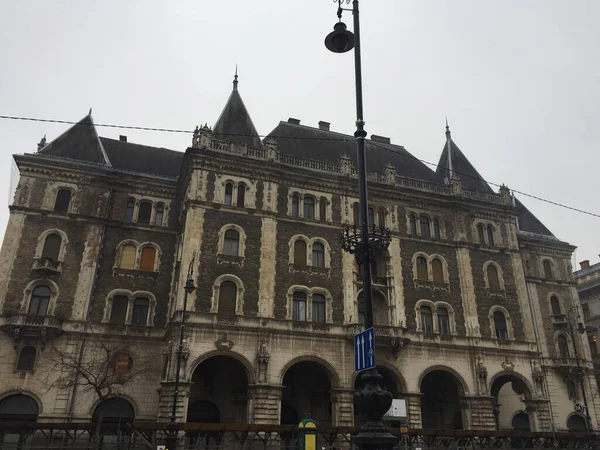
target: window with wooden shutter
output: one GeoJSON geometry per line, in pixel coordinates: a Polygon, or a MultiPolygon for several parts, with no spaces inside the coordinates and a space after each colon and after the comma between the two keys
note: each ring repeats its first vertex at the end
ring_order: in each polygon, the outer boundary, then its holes
{"type": "Polygon", "coordinates": [[[488,280],[489,290],[493,292],[499,292],[501,289],[499,278],[498,270],[494,265],[490,264],[487,268],[487,276],[488,280]]]}
{"type": "Polygon", "coordinates": [[[119,268],[132,270],[135,268],[135,263],[137,251],[135,245],[127,244],[122,247],[120,260],[119,264],[119,268]]]}
{"type": "Polygon", "coordinates": [[[58,260],[60,250],[62,242],[62,238],[57,234],[51,234],[46,237],[42,254],[42,258],[48,258],[54,261],[58,260]]]}
{"type": "Polygon", "coordinates": [[[148,319],[149,307],[150,303],[148,298],[141,297],[134,299],[134,304],[132,314],[131,325],[140,326],[146,326],[148,319]]]}
{"type": "Polygon", "coordinates": [[[156,250],[154,247],[148,246],[142,249],[141,256],[139,271],[153,272],[155,268],[156,250]]]}
{"type": "Polygon", "coordinates": [[[30,303],[28,311],[28,315],[43,316],[47,314],[47,312],[51,295],[51,290],[48,286],[44,285],[39,285],[34,288],[32,292],[31,297],[30,303]]]}
{"type": "Polygon", "coordinates": [[[446,281],[444,280],[443,263],[438,258],[434,258],[431,263],[432,267],[433,282],[438,284],[442,284],[446,281]]]}
{"type": "Polygon", "coordinates": [[[230,281],[225,281],[221,283],[219,291],[218,310],[219,314],[231,315],[235,315],[236,311],[237,291],[237,285],[230,281]]]}
{"type": "Polygon", "coordinates": [[[124,325],[126,321],[129,300],[127,296],[118,295],[113,297],[112,302],[111,314],[110,319],[110,323],[116,325],[124,325]]]}
{"type": "Polygon", "coordinates": [[[21,349],[17,365],[17,370],[22,371],[31,371],[34,369],[37,352],[36,348],[32,346],[26,346],[21,349]]]}
{"type": "Polygon", "coordinates": [[[152,203],[147,201],[143,201],[139,203],[138,219],[138,223],[149,224],[150,222],[152,210],[152,203]]]}
{"type": "Polygon", "coordinates": [[[305,241],[301,239],[297,239],[294,244],[294,264],[298,266],[307,266],[307,246],[305,241]]]}
{"type": "Polygon", "coordinates": [[[54,207],[54,211],[61,212],[68,212],[70,202],[72,194],[70,190],[66,189],[59,189],[56,198],[54,207]]]}
{"type": "Polygon", "coordinates": [[[131,369],[133,365],[133,360],[129,354],[125,353],[120,353],[116,355],[114,362],[114,369],[116,374],[124,374],[128,373],[131,369]]]}
{"type": "Polygon", "coordinates": [[[245,185],[241,184],[239,184],[237,188],[237,202],[236,206],[239,207],[244,207],[245,205],[245,197],[246,189],[245,185]]]}
{"type": "Polygon", "coordinates": [[[229,256],[239,256],[239,234],[235,229],[230,229],[225,232],[224,237],[224,243],[223,254],[229,256]]]}
{"type": "Polygon", "coordinates": [[[428,274],[428,270],[427,263],[426,259],[422,257],[418,257],[416,260],[417,278],[418,280],[423,281],[429,281],[428,274]]]}

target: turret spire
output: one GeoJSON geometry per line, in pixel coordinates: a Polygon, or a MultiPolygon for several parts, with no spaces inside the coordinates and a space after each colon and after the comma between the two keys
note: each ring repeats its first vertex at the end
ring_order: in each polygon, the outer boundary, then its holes
{"type": "Polygon", "coordinates": [[[448,161],[447,162],[448,166],[448,170],[449,180],[451,180],[454,176],[453,166],[452,161],[452,148],[451,141],[452,143],[450,128],[449,128],[447,116],[446,117],[446,132],[445,130],[446,137],[446,141],[448,161]]]}
{"type": "Polygon", "coordinates": [[[238,79],[237,69],[237,65],[236,63],[235,76],[234,74],[233,89],[235,91],[237,91],[238,79]]]}

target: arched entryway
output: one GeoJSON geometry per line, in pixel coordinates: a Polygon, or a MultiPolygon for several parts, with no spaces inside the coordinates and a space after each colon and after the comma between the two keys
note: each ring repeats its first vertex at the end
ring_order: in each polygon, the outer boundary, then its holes
{"type": "Polygon", "coordinates": [[[316,421],[319,427],[330,426],[333,421],[331,394],[332,383],[328,372],[323,365],[314,361],[300,361],[288,368],[283,378],[283,387],[281,406],[281,424],[296,424],[304,418],[310,418],[316,421]]]}
{"type": "Polygon", "coordinates": [[[530,389],[520,377],[514,374],[500,374],[495,377],[492,382],[490,391],[493,398],[494,405],[493,405],[496,424],[496,429],[501,430],[512,430],[531,431],[531,419],[525,411],[526,407],[525,400],[531,398],[530,389]],[[524,419],[527,415],[527,420],[524,419]]]}
{"type": "Polygon", "coordinates": [[[110,449],[122,445],[127,445],[135,442],[135,437],[131,432],[127,424],[133,422],[135,416],[135,412],[131,403],[126,399],[119,397],[112,397],[101,402],[94,410],[92,417],[92,421],[103,424],[110,424],[109,428],[103,428],[101,434],[98,436],[100,448],[110,449]]]}
{"type": "Polygon", "coordinates": [[[194,371],[191,379],[192,383],[187,412],[187,421],[210,423],[231,423],[244,424],[248,422],[247,413],[247,407],[248,373],[245,365],[236,358],[223,355],[215,355],[201,362],[194,371]]]}
{"type": "MultiPolygon", "coordinates": [[[[37,402],[29,396],[21,394],[10,395],[0,400],[0,421],[36,422],[39,412],[39,408],[37,402]]],[[[12,430],[9,432],[0,429],[0,447],[13,448],[20,448],[25,445],[29,445],[28,436],[26,430],[20,431],[12,430]]]]}
{"type": "Polygon", "coordinates": [[[445,430],[452,429],[464,429],[464,424],[462,410],[460,406],[460,398],[463,394],[463,389],[459,380],[451,373],[445,370],[433,370],[425,375],[421,381],[420,390],[422,395],[421,404],[421,411],[422,427],[426,428],[441,429],[445,430]]]}
{"type": "MultiPolygon", "coordinates": [[[[377,366],[378,373],[382,376],[381,387],[392,393],[394,399],[403,399],[402,393],[404,389],[403,383],[398,377],[396,373],[390,369],[384,366],[377,366]]],[[[407,421],[407,416],[402,417],[384,417],[384,421],[391,427],[396,428],[406,425],[407,421]]],[[[354,421],[355,425],[361,425],[366,421],[366,417],[360,414],[355,403],[354,410],[354,421]]],[[[360,373],[355,378],[354,389],[357,390],[363,387],[360,373]]]]}
{"type": "Polygon", "coordinates": [[[577,414],[572,414],[567,421],[567,427],[570,432],[585,432],[587,428],[586,426],[585,419],[581,415],[577,414]]]}

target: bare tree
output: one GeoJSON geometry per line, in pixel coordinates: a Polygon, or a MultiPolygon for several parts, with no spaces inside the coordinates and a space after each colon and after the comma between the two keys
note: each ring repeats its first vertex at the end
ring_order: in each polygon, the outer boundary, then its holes
{"type": "Polygon", "coordinates": [[[110,397],[119,395],[125,391],[127,385],[134,381],[144,377],[148,377],[153,368],[152,360],[148,357],[138,356],[134,360],[131,355],[136,354],[131,344],[99,335],[91,335],[86,338],[85,344],[85,350],[81,356],[79,347],[75,352],[67,349],[54,348],[46,354],[45,358],[49,366],[47,383],[48,389],[54,388],[63,389],[79,389],[83,392],[93,392],[99,400],[103,401],[110,397]]]}

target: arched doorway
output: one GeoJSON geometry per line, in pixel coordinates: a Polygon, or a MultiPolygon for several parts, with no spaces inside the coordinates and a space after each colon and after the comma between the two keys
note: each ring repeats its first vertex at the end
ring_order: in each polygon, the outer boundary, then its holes
{"type": "Polygon", "coordinates": [[[527,431],[531,430],[530,418],[524,411],[526,406],[524,402],[526,398],[530,398],[530,392],[525,382],[517,376],[509,374],[503,374],[494,379],[491,386],[491,394],[493,398],[494,405],[494,412],[497,430],[524,430],[527,424],[527,431]],[[520,418],[515,424],[514,418],[520,418]],[[525,419],[523,415],[527,416],[527,421],[525,424],[525,419]],[[515,429],[515,425],[519,427],[515,429]]]}
{"type": "Polygon", "coordinates": [[[423,428],[444,429],[463,429],[463,418],[459,400],[462,393],[462,387],[454,375],[444,370],[434,370],[424,376],[421,382],[420,391],[422,395],[421,408],[422,424],[423,428]]]}
{"type": "Polygon", "coordinates": [[[192,386],[188,406],[187,421],[210,423],[234,423],[243,424],[247,423],[247,401],[248,375],[245,365],[236,358],[222,355],[217,355],[209,358],[199,364],[194,371],[192,377],[192,386]]]}
{"type": "Polygon", "coordinates": [[[286,372],[283,379],[283,385],[281,415],[281,424],[298,424],[299,420],[310,418],[316,421],[319,428],[332,425],[331,381],[329,374],[321,364],[313,361],[301,361],[291,366],[286,372]]]}
{"type": "Polygon", "coordinates": [[[585,432],[587,428],[586,426],[585,419],[580,415],[576,414],[572,414],[567,421],[567,427],[570,432],[585,432]]]}
{"type": "MultiPolygon", "coordinates": [[[[401,382],[393,371],[383,366],[377,366],[378,373],[382,376],[381,387],[392,393],[394,399],[403,399],[402,391],[403,387],[401,382]]],[[[384,417],[384,421],[391,427],[398,428],[407,424],[407,419],[406,415],[403,417],[384,417]]],[[[354,426],[361,425],[366,421],[366,417],[365,417],[359,413],[355,403],[354,412],[354,426]]],[[[359,373],[355,378],[354,389],[357,390],[363,387],[360,375],[359,373]]]]}
{"type": "MultiPolygon", "coordinates": [[[[0,402],[0,421],[36,422],[39,412],[39,408],[37,402],[32,398],[26,395],[20,394],[16,394],[5,397],[0,402]]],[[[16,430],[8,432],[0,429],[0,447],[5,448],[13,448],[17,449],[29,444],[27,430],[19,431],[16,430]]]]}

